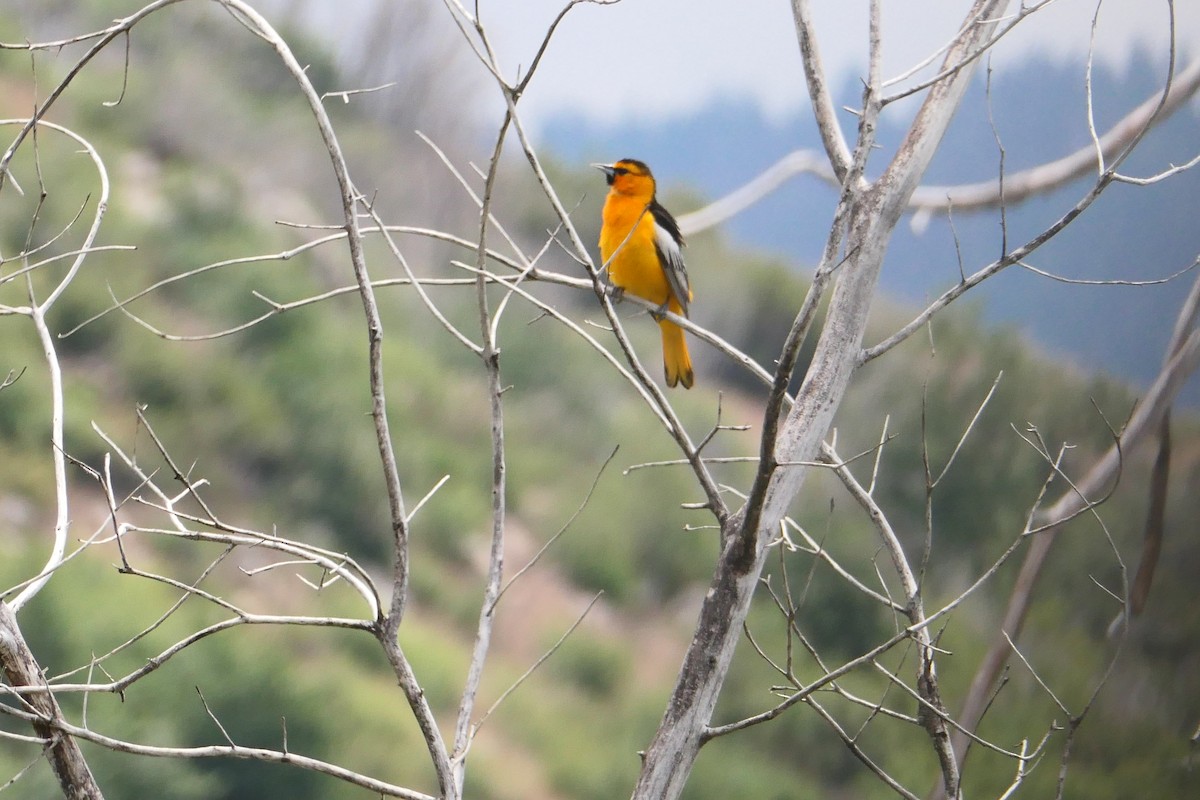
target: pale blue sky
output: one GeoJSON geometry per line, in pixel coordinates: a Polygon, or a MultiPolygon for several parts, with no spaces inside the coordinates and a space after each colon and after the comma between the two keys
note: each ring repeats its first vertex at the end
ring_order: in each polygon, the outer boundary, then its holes
{"type": "MultiPolygon", "coordinates": [[[[669,117],[696,110],[718,97],[752,98],[769,118],[797,111],[807,101],[789,0],[625,0],[612,6],[581,5],[567,15],[522,106],[527,117],[535,122],[565,111],[600,120],[669,117]]],[[[884,73],[889,76],[903,72],[949,40],[970,4],[967,0],[884,0],[884,73]]],[[[1058,0],[1027,19],[996,50],[997,65],[1033,54],[1084,61],[1097,0],[1058,0]]],[[[1105,0],[1096,33],[1099,57],[1120,66],[1138,49],[1166,51],[1168,8],[1166,0],[1105,0]]],[[[519,64],[528,64],[545,29],[563,5],[563,0],[480,0],[481,15],[504,64],[512,75],[519,64]]],[[[866,48],[866,0],[815,0],[812,4],[822,54],[834,81],[863,72],[866,48]]],[[[1200,1],[1184,0],[1175,3],[1180,42],[1200,43],[1200,1]]]]}

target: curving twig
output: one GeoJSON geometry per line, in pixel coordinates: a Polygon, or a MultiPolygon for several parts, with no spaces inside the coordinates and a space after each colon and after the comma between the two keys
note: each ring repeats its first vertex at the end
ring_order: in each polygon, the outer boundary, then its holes
{"type": "MultiPolygon", "coordinates": [[[[62,370],[55,344],[46,316],[68,286],[72,283],[92,249],[107,207],[110,186],[107,171],[101,158],[90,142],[69,129],[43,120],[40,125],[70,138],[80,145],[92,161],[100,180],[100,193],[91,225],[70,267],[54,289],[40,302],[35,296],[32,280],[27,279],[30,306],[16,311],[29,317],[36,331],[47,365],[51,399],[51,455],[54,469],[56,516],[51,551],[39,577],[28,584],[10,603],[14,615],[41,591],[62,561],[66,548],[70,516],[67,485],[64,431],[66,413],[62,370]]],[[[0,120],[0,124],[22,124],[22,130],[36,125],[36,118],[29,120],[0,120]]],[[[10,153],[7,159],[0,160],[0,189],[2,185],[10,153]]]]}

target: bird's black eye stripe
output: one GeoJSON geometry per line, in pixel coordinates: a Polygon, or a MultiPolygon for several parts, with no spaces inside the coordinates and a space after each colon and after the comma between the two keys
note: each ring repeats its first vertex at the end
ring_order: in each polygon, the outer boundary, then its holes
{"type": "Polygon", "coordinates": [[[613,170],[615,175],[624,175],[629,173],[629,169],[622,167],[618,167],[613,170]]]}

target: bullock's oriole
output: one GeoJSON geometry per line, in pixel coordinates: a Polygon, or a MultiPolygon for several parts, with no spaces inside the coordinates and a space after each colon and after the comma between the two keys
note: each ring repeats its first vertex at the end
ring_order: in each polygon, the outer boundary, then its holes
{"type": "MultiPolygon", "coordinates": [[[[604,204],[599,245],[602,258],[608,267],[609,278],[613,286],[660,305],[659,316],[667,310],[686,317],[692,294],[682,254],[683,240],[676,222],[669,212],[657,202],[655,179],[645,163],[632,159],[623,159],[611,165],[594,165],[605,173],[610,188],[604,204]]],[[[686,388],[692,388],[694,375],[682,328],[660,317],[666,385],[673,387],[680,383],[686,388]]]]}

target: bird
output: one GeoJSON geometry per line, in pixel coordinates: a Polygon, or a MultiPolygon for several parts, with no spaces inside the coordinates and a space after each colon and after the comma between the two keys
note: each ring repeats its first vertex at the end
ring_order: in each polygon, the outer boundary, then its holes
{"type": "Polygon", "coordinates": [[[676,220],[656,199],[656,182],[648,166],[642,161],[626,158],[611,164],[592,164],[605,174],[609,189],[603,208],[599,246],[602,259],[607,268],[610,281],[619,293],[629,292],[659,306],[656,316],[662,335],[665,382],[670,388],[680,384],[687,390],[694,385],[694,373],[682,327],[664,318],[666,310],[687,318],[693,296],[682,253],[684,242],[676,220]]]}

